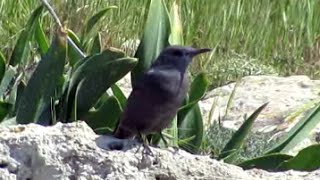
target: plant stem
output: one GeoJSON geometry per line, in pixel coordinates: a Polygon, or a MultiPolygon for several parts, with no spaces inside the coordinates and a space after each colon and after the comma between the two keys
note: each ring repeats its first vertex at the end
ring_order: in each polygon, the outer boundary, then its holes
{"type": "MultiPolygon", "coordinates": [[[[47,0],[41,0],[44,5],[48,10],[51,15],[52,15],[54,20],[58,25],[61,28],[63,28],[63,26],[57,15],[52,7],[48,2],[47,0]]],[[[80,49],[72,40],[68,35],[67,40],[70,46],[72,46],[76,51],[82,58],[86,57],[86,56],[80,49]]]]}

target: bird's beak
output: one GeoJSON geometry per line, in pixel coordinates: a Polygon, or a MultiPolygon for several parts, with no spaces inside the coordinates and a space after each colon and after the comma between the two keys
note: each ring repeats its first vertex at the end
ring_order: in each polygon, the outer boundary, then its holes
{"type": "Polygon", "coordinates": [[[207,48],[201,48],[199,49],[193,49],[191,53],[192,56],[194,56],[204,53],[211,51],[213,49],[207,48]]]}

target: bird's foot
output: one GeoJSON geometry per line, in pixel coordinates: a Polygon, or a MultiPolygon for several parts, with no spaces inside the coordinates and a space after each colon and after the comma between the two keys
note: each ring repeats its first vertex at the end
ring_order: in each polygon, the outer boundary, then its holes
{"type": "Polygon", "coordinates": [[[172,146],[169,148],[172,148],[173,152],[172,150],[173,154],[175,154],[180,150],[178,146],[172,146]]]}
{"type": "Polygon", "coordinates": [[[143,147],[142,153],[143,157],[145,155],[154,156],[154,155],[149,145],[148,145],[144,143],[142,143],[137,149],[135,153],[138,153],[139,152],[141,147],[143,147]]]}
{"type": "Polygon", "coordinates": [[[151,146],[149,146],[145,144],[143,144],[143,148],[144,148],[142,152],[145,156],[146,155],[154,156],[154,155],[150,147],[151,146]]]}

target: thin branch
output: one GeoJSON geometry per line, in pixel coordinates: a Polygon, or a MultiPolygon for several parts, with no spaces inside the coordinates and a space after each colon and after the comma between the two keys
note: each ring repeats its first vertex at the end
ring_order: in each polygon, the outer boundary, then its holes
{"type": "MultiPolygon", "coordinates": [[[[61,28],[63,28],[63,26],[57,15],[54,10],[50,5],[47,0],[41,0],[44,5],[48,10],[51,15],[53,16],[54,20],[58,25],[61,28]]],[[[72,40],[69,36],[67,38],[69,45],[73,47],[82,58],[86,57],[86,56],[77,46],[72,40]]]]}

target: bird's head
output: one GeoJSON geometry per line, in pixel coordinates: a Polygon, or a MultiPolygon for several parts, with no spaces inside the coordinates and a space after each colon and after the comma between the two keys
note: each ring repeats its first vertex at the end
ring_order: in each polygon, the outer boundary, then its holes
{"type": "Polygon", "coordinates": [[[191,47],[177,46],[170,46],[166,48],[160,53],[160,54],[157,59],[152,66],[152,67],[163,66],[180,69],[178,70],[184,73],[190,63],[195,56],[200,54],[203,53],[211,51],[211,49],[207,48],[199,48],[199,49],[191,47]]]}

